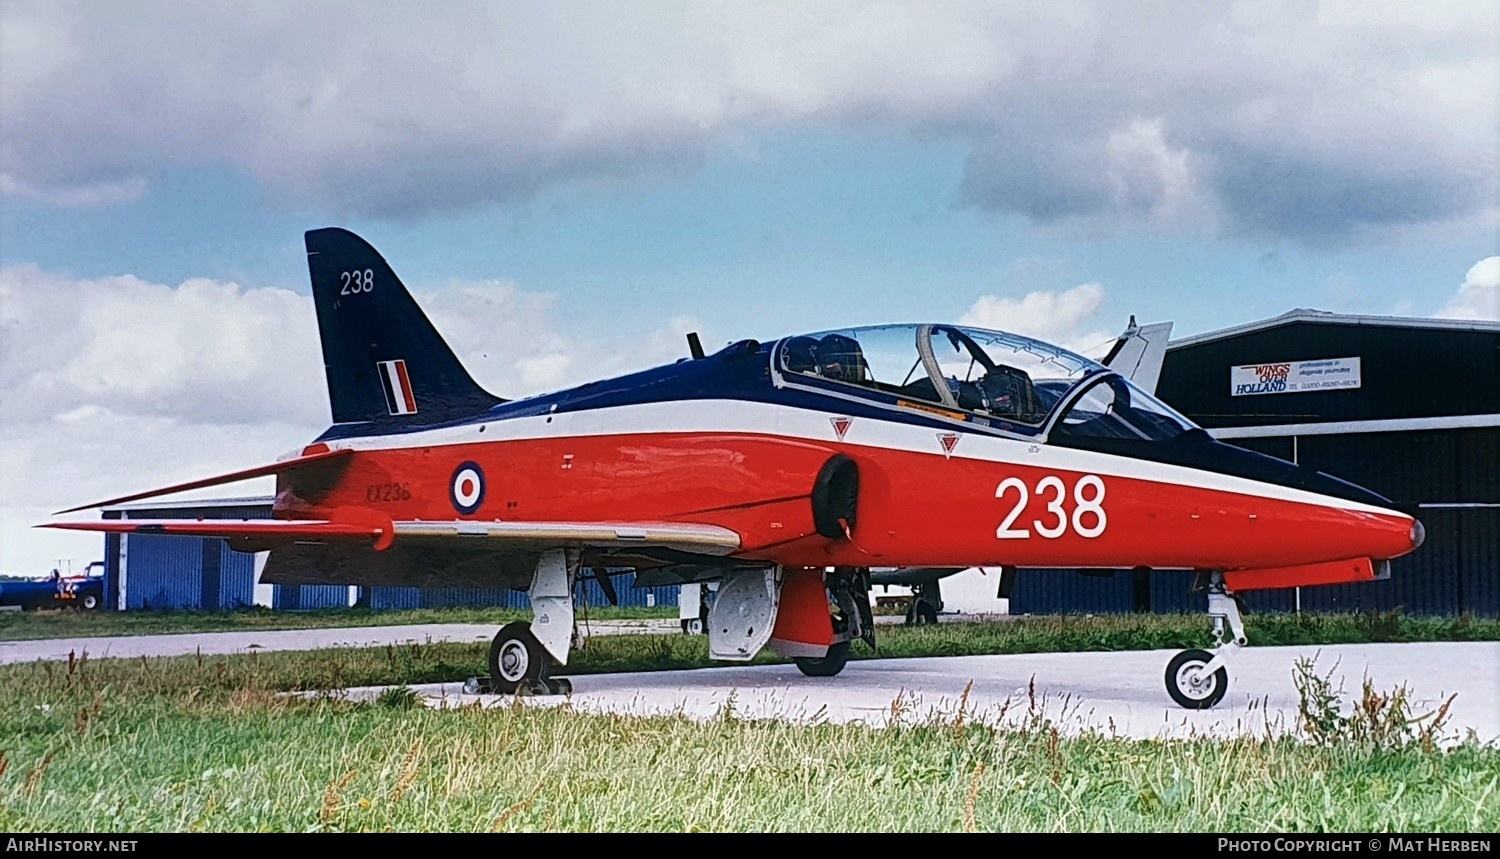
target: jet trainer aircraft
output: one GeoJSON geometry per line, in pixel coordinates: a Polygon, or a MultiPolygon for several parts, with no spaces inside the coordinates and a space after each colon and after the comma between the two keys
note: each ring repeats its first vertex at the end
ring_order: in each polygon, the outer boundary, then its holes
{"type": "Polygon", "coordinates": [[[835,330],[765,342],[744,339],[708,356],[691,336],[691,360],[510,402],[476,385],[377,250],[349,231],[329,227],[305,236],[334,424],[313,442],[277,463],[77,507],[61,513],[271,475],[278,480],[272,521],[117,520],[49,523],[48,528],[225,538],[237,551],[269,551],[263,583],[528,589],[535,618],[499,629],[488,655],[492,687],[499,692],[559,692],[567,683],[549,676],[576,644],[573,586],[591,575],[610,593],[611,574],[630,569],[644,586],[720,581],[708,625],[713,658],[748,661],[768,644],[813,677],[839,674],[856,639],[875,645],[869,597],[872,567],[1175,568],[1202,572],[1220,647],[1179,653],[1166,668],[1167,692],[1184,708],[1213,707],[1228,690],[1227,658],[1246,640],[1234,592],[1375,579],[1423,541],[1422,525],[1373,492],[1302,467],[1226,445],[1106,366],[1032,338],[947,324],[888,325],[835,330]]]}

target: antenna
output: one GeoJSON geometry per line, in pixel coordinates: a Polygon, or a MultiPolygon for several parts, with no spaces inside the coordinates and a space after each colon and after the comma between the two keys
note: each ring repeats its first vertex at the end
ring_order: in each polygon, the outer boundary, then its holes
{"type": "Polygon", "coordinates": [[[706,354],[703,348],[697,332],[690,332],[686,335],[689,346],[691,355],[693,359],[700,359],[704,358],[706,354]]]}

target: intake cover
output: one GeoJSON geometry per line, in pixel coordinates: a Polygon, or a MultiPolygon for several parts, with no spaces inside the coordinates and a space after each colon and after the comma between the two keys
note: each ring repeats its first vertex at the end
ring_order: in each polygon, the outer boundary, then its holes
{"type": "Polygon", "coordinates": [[[832,539],[847,539],[844,524],[852,531],[855,526],[859,478],[857,464],[850,458],[841,454],[836,454],[828,460],[818,473],[811,496],[815,528],[820,535],[832,539]]]}

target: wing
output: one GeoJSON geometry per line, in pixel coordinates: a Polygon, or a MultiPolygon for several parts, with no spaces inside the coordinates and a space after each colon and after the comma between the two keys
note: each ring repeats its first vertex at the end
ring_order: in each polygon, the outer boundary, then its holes
{"type": "Polygon", "coordinates": [[[484,540],[499,546],[550,548],[608,548],[613,549],[643,547],[670,549],[697,554],[723,556],[740,549],[741,541],[738,532],[718,526],[689,523],[652,522],[494,522],[453,521],[449,522],[394,522],[395,535],[402,542],[445,543],[452,540],[484,540]]]}
{"type": "Polygon", "coordinates": [[[702,555],[725,556],[741,548],[740,534],[732,530],[713,525],[665,522],[533,522],[435,521],[361,522],[318,520],[125,520],[47,523],[39,527],[109,533],[174,535],[224,538],[240,551],[258,551],[294,543],[368,543],[371,549],[383,550],[395,545],[500,550],[530,550],[548,548],[591,548],[595,549],[660,548],[702,555]]]}

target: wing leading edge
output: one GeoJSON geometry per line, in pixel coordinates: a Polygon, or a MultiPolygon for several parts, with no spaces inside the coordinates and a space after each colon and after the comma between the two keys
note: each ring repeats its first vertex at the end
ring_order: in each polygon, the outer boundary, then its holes
{"type": "Polygon", "coordinates": [[[93,532],[159,534],[224,538],[243,551],[254,551],[297,542],[371,542],[376,550],[388,549],[395,541],[414,544],[529,549],[540,548],[663,548],[703,555],[726,556],[740,549],[741,536],[733,530],[712,525],[665,522],[489,522],[465,520],[364,523],[316,520],[125,520],[49,523],[40,527],[93,532]]]}

